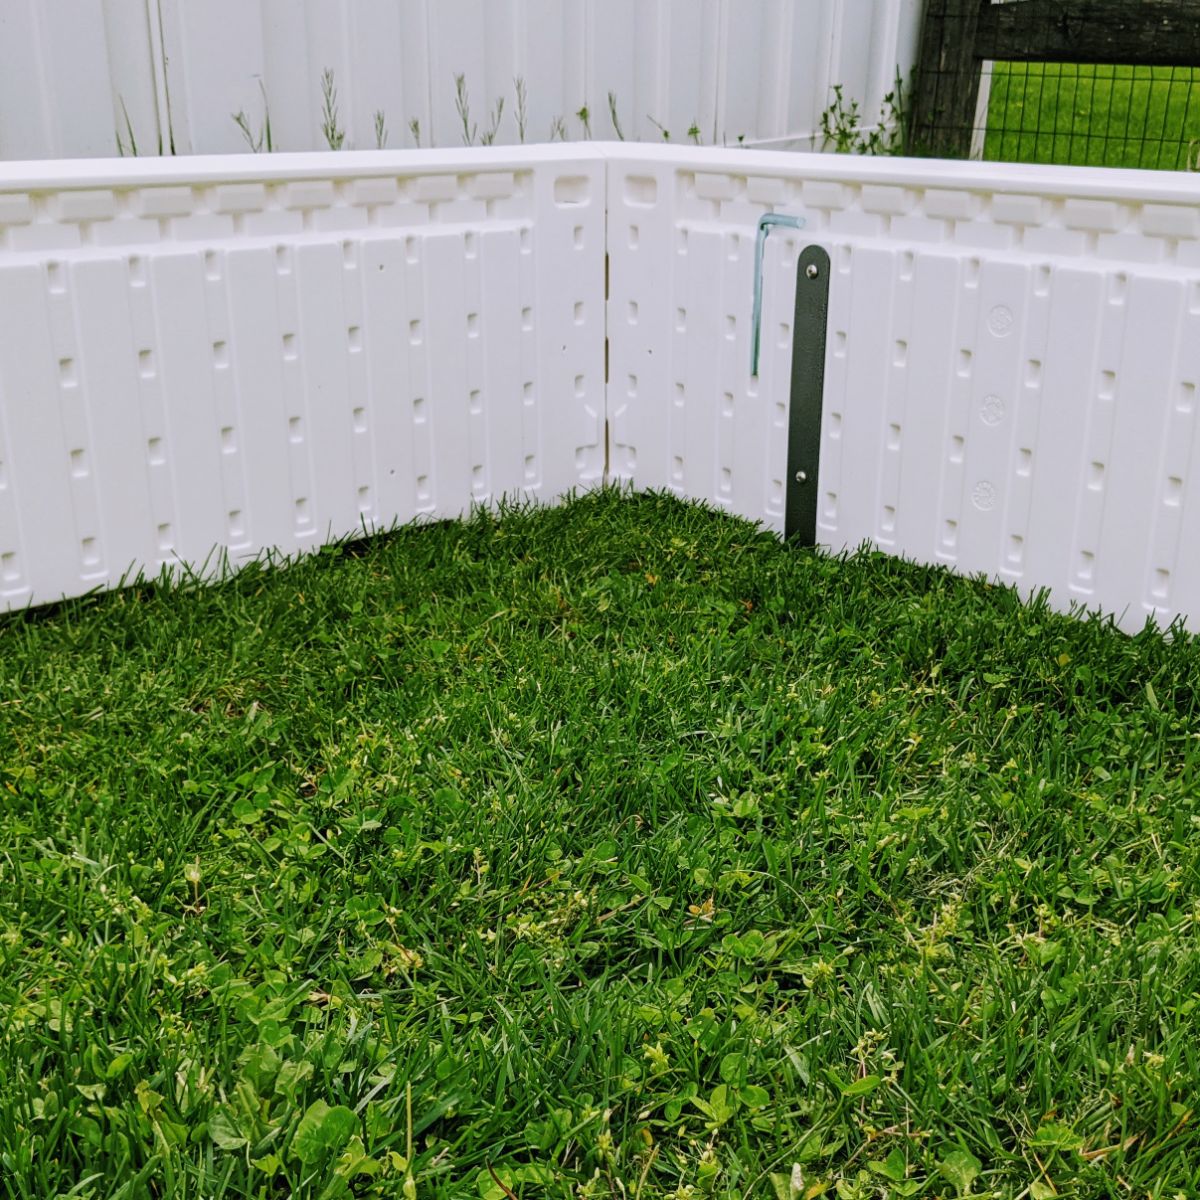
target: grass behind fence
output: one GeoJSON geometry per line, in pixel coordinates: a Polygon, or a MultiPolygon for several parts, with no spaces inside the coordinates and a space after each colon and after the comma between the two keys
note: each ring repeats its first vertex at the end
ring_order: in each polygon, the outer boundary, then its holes
{"type": "Polygon", "coordinates": [[[984,155],[989,160],[1099,166],[1181,169],[1200,164],[1200,69],[1120,66],[997,62],[992,67],[984,155]]]}

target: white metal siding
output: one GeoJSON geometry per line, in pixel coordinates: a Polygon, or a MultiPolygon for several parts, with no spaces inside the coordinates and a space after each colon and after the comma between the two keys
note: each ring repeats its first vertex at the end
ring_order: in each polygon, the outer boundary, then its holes
{"type": "Polygon", "coordinates": [[[914,60],[919,0],[72,0],[71,5],[34,0],[5,0],[0,7],[0,159],[115,155],[117,133],[127,144],[126,113],[140,154],[157,154],[159,145],[184,153],[239,153],[248,149],[230,114],[244,110],[254,130],[261,129],[265,91],[277,150],[325,149],[320,131],[321,71],[334,71],[347,148],[374,148],[374,113],[385,112],[391,148],[415,145],[409,121],[419,121],[423,146],[461,146],[461,123],[455,108],[454,75],[465,74],[474,126],[486,131],[496,100],[506,99],[497,144],[516,143],[514,78],[523,77],[528,91],[528,141],[545,142],[557,117],[573,139],[586,136],[578,114],[586,105],[594,138],[613,138],[606,96],[615,93],[622,130],[631,139],[662,141],[656,121],[681,143],[694,123],[704,143],[770,142],[809,149],[835,82],[861,104],[864,120],[873,121],[899,70],[906,77],[914,60]]]}

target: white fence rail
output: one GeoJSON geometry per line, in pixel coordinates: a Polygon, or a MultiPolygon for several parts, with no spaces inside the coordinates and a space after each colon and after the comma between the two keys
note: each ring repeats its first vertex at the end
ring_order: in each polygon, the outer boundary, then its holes
{"type": "Polygon", "coordinates": [[[423,146],[459,146],[463,139],[454,76],[464,75],[474,125],[487,132],[498,100],[505,102],[494,141],[504,145],[519,141],[514,80],[523,79],[526,95],[526,141],[547,142],[558,120],[569,138],[614,138],[607,97],[613,93],[622,130],[627,138],[662,141],[660,126],[682,142],[692,127],[703,143],[765,142],[819,149],[820,114],[830,105],[834,83],[874,122],[899,73],[907,78],[915,55],[919,0],[102,0],[72,0],[70,6],[38,0],[5,0],[0,7],[0,159],[106,156],[135,141],[138,153],[235,153],[249,150],[231,115],[243,111],[255,138],[264,131],[264,103],[269,107],[274,146],[282,151],[323,150],[321,73],[332,70],[347,148],[376,148],[375,114],[384,114],[389,148],[416,146],[414,120],[423,146]]]}
{"type": "Polygon", "coordinates": [[[548,499],[606,476],[707,501],[780,529],[783,523],[789,390],[797,251],[815,243],[832,259],[819,474],[818,540],[835,549],[860,544],[1051,593],[1060,606],[1102,607],[1130,627],[1182,613],[1200,621],[1200,417],[1200,214],[1193,180],[1182,175],[610,145],[0,166],[0,606],[18,607],[117,583],[128,570],[210,562],[215,547],[236,559],[273,546],[292,553],[334,536],[427,514],[449,516],[506,492],[548,499]],[[776,229],[767,243],[759,375],[750,372],[754,232],[768,210],[804,219],[803,230],[776,229]]]}

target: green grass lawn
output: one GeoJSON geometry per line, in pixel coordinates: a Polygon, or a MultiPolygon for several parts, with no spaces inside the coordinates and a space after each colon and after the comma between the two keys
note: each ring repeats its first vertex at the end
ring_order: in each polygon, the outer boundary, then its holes
{"type": "Polygon", "coordinates": [[[993,64],[984,157],[991,160],[1125,167],[1180,169],[1200,163],[1200,69],[1000,62],[993,64]]]}
{"type": "Polygon", "coordinates": [[[1200,650],[1184,637],[1124,636],[1098,620],[1071,621],[1000,590],[872,555],[841,561],[787,548],[741,522],[662,497],[623,498],[609,491],[554,510],[413,529],[201,591],[134,590],[8,619],[0,628],[0,1194],[13,1197],[582,1197],[1163,1197],[1200,1195],[1199,1075],[1200,650]]]}

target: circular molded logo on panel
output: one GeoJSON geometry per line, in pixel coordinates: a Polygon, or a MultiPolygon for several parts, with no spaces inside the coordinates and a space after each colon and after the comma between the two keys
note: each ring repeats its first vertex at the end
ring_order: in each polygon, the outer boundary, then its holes
{"type": "Polygon", "coordinates": [[[996,490],[993,484],[988,481],[984,480],[977,482],[973,489],[971,497],[973,505],[980,511],[989,511],[994,507],[996,500],[996,490]]]}
{"type": "Polygon", "coordinates": [[[1006,336],[1011,331],[1014,324],[1014,315],[1012,309],[1006,305],[1000,304],[993,307],[989,314],[987,323],[989,331],[994,335],[998,337],[1006,336]]]}
{"type": "Polygon", "coordinates": [[[1001,398],[993,393],[984,397],[980,407],[980,418],[986,425],[993,426],[998,425],[1003,419],[1005,415],[1005,405],[1001,398]]]}

